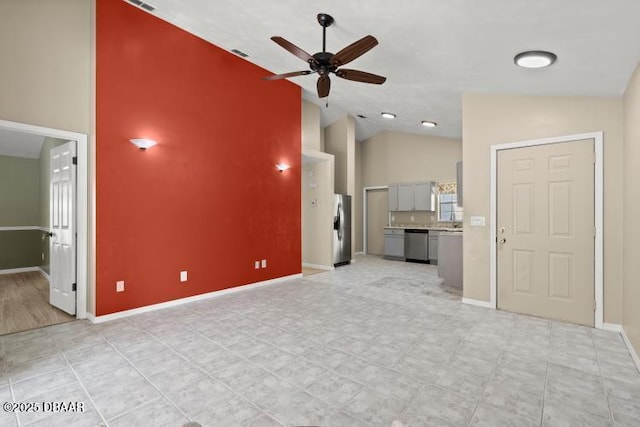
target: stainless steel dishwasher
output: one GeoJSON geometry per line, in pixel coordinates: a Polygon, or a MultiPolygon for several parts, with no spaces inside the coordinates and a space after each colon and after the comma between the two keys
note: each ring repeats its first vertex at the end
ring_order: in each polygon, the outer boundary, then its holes
{"type": "Polygon", "coordinates": [[[405,238],[404,242],[405,246],[405,257],[407,261],[428,262],[429,258],[428,255],[428,230],[424,229],[405,229],[405,238]]]}

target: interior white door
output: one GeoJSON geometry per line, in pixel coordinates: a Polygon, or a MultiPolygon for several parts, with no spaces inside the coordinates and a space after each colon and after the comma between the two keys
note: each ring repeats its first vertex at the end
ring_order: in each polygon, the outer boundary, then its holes
{"type": "Polygon", "coordinates": [[[69,141],[52,149],[50,153],[50,246],[50,304],[72,315],[76,313],[76,215],[75,211],[76,189],[76,169],[73,161],[76,156],[76,141],[69,141]]]}
{"type": "Polygon", "coordinates": [[[497,218],[497,304],[500,309],[593,326],[595,301],[594,188],[594,140],[583,140],[498,151],[497,218]]]}

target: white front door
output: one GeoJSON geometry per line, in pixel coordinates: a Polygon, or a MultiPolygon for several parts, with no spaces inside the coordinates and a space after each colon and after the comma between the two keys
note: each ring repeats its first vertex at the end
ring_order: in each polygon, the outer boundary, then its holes
{"type": "Polygon", "coordinates": [[[76,214],[75,210],[76,190],[76,169],[73,161],[76,156],[76,141],[69,141],[50,150],[50,226],[51,230],[50,239],[50,304],[72,315],[76,313],[76,214]]]}
{"type": "Polygon", "coordinates": [[[499,308],[511,311],[594,326],[595,289],[594,198],[594,140],[582,140],[498,151],[497,220],[497,303],[499,308]]]}

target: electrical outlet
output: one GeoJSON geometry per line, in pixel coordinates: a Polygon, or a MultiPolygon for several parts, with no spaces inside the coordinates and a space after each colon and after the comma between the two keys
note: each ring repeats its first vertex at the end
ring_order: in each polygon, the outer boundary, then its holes
{"type": "Polygon", "coordinates": [[[123,281],[117,281],[116,284],[116,292],[124,292],[125,286],[125,282],[123,281]]]}
{"type": "Polygon", "coordinates": [[[412,221],[410,222],[414,222],[415,218],[414,216],[411,216],[410,220],[412,221]]]}
{"type": "Polygon", "coordinates": [[[260,269],[260,261],[255,261],[254,266],[255,269],[260,269]]]}
{"type": "Polygon", "coordinates": [[[261,262],[261,266],[262,268],[266,268],[267,266],[267,260],[265,259],[264,258],[261,262]]]}
{"type": "Polygon", "coordinates": [[[186,270],[184,271],[180,271],[180,282],[186,282],[187,280],[187,272],[186,270]]]}

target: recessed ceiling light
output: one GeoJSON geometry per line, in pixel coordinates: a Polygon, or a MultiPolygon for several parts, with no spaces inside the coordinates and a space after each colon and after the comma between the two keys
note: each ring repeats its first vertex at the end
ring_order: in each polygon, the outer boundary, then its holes
{"type": "Polygon", "coordinates": [[[396,117],[396,115],[392,113],[386,112],[382,112],[381,114],[383,118],[388,119],[395,119],[396,117]]]}
{"type": "Polygon", "coordinates": [[[528,68],[541,68],[549,66],[553,64],[557,59],[557,55],[551,52],[545,51],[528,51],[517,54],[514,58],[515,64],[521,67],[528,68]]]}
{"type": "Polygon", "coordinates": [[[437,125],[437,123],[436,122],[423,120],[422,122],[421,120],[421,125],[425,127],[432,128],[436,127],[437,125]]]}

